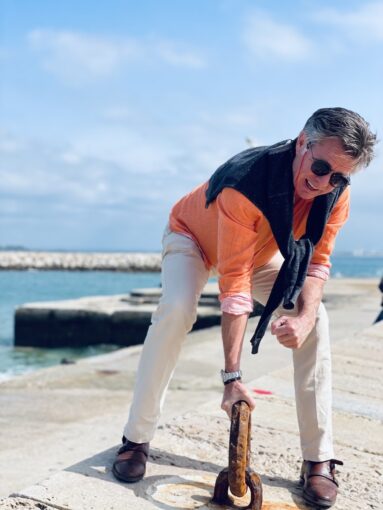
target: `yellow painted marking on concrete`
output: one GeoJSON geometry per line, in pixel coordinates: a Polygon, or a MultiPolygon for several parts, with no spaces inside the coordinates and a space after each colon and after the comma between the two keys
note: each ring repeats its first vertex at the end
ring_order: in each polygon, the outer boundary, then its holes
{"type": "Polygon", "coordinates": [[[176,508],[181,508],[188,510],[208,508],[208,504],[211,498],[212,485],[195,481],[186,481],[184,482],[164,484],[157,485],[157,491],[152,495],[152,499],[157,502],[176,508]]]}
{"type": "Polygon", "coordinates": [[[262,504],[262,510],[292,510],[300,508],[298,507],[297,506],[279,502],[267,502],[267,501],[262,504]]]}
{"type": "MultiPolygon", "coordinates": [[[[154,502],[161,503],[169,508],[188,510],[223,510],[244,509],[250,502],[250,495],[249,491],[242,499],[231,495],[233,499],[233,505],[229,506],[223,505],[218,505],[211,502],[214,490],[215,476],[211,475],[200,476],[196,475],[186,475],[184,476],[173,476],[155,483],[149,488],[147,493],[150,499],[154,502]]],[[[288,503],[269,501],[263,501],[262,510],[296,510],[300,507],[288,503]]]]}

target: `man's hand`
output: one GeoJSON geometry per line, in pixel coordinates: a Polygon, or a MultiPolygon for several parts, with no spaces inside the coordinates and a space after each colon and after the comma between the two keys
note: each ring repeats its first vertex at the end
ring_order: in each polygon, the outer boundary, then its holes
{"type": "Polygon", "coordinates": [[[306,315],[294,317],[286,316],[282,316],[273,321],[271,325],[271,333],[276,336],[280,344],[288,348],[295,349],[300,348],[315,325],[315,317],[309,317],[306,315]]]}
{"type": "Polygon", "coordinates": [[[253,411],[255,407],[255,401],[249,391],[244,384],[240,381],[235,381],[231,383],[226,385],[225,384],[223,397],[221,407],[228,415],[231,419],[231,413],[233,404],[241,400],[246,401],[249,405],[251,411],[253,411]]]}

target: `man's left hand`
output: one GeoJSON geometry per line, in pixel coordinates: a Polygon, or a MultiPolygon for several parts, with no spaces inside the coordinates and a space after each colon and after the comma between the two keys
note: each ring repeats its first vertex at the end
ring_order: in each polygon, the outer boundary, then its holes
{"type": "Polygon", "coordinates": [[[276,336],[280,343],[287,348],[296,349],[300,348],[313,328],[315,323],[315,318],[308,317],[305,315],[296,317],[286,316],[281,316],[272,322],[271,327],[271,333],[276,336]]]}

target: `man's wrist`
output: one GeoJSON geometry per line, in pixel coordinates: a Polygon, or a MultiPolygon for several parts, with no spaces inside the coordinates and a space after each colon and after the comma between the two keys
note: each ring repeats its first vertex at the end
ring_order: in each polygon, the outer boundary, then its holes
{"type": "Polygon", "coordinates": [[[311,309],[309,310],[303,310],[296,316],[302,321],[308,325],[313,327],[315,324],[317,313],[315,310],[311,309]]]}
{"type": "Polygon", "coordinates": [[[242,378],[242,371],[240,370],[231,371],[229,372],[225,370],[221,370],[221,375],[222,381],[224,385],[230,384],[232,382],[243,379],[242,378]]]}

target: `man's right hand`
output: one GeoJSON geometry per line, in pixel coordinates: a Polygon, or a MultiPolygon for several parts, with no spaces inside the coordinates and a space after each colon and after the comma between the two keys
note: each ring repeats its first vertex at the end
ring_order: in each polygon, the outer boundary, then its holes
{"type": "Polygon", "coordinates": [[[253,411],[255,407],[255,401],[249,391],[244,384],[240,381],[235,381],[224,386],[224,392],[222,400],[221,407],[228,415],[231,420],[231,413],[233,404],[241,400],[246,401],[249,405],[251,411],[253,411]]]}

